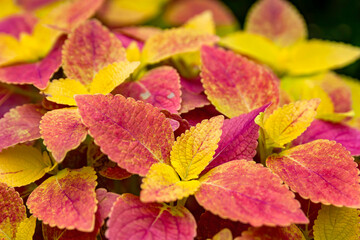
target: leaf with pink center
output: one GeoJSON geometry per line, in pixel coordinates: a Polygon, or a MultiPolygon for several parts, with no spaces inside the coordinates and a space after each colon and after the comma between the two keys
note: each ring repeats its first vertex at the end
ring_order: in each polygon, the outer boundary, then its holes
{"type": "Polygon", "coordinates": [[[307,35],[306,23],[301,15],[297,10],[290,2],[283,0],[260,0],[250,9],[245,26],[245,30],[248,32],[258,34],[266,37],[281,46],[288,46],[293,44],[299,40],[305,39],[307,35]]]}
{"type": "Polygon", "coordinates": [[[214,35],[208,34],[203,34],[196,31],[192,29],[178,28],[176,29],[164,30],[164,31],[149,38],[145,43],[142,54],[142,62],[149,64],[153,64],[161,61],[178,54],[183,53],[192,52],[196,51],[200,49],[202,45],[209,45],[213,44],[218,41],[218,37],[214,35]]]}
{"type": "Polygon", "coordinates": [[[249,113],[240,115],[231,119],[226,119],[222,128],[222,133],[220,142],[213,159],[207,167],[206,169],[208,170],[229,161],[241,159],[248,160],[248,161],[252,160],[256,153],[257,143],[259,127],[254,120],[258,116],[260,112],[264,112],[268,105],[264,106],[254,110],[249,113]]]}
{"type": "Polygon", "coordinates": [[[161,109],[165,109],[173,113],[177,113],[177,111],[180,107],[181,98],[180,97],[181,93],[180,88],[180,78],[177,72],[174,68],[166,66],[161,67],[157,68],[151,70],[143,76],[140,80],[133,82],[124,83],[117,88],[116,93],[119,93],[126,97],[131,97],[137,100],[140,100],[152,104],[152,105],[161,109]]]}
{"type": "Polygon", "coordinates": [[[96,190],[96,196],[98,203],[98,207],[97,211],[98,211],[102,220],[106,219],[109,215],[111,211],[112,206],[113,206],[117,199],[120,195],[112,192],[108,192],[107,190],[103,188],[100,188],[96,190]]]}
{"type": "Polygon", "coordinates": [[[3,82],[11,84],[32,84],[36,87],[40,89],[45,89],[49,81],[52,76],[58,69],[61,65],[61,53],[62,45],[65,39],[59,39],[59,40],[49,54],[43,59],[35,63],[31,63],[19,64],[0,68],[0,82],[3,82]]]}
{"type": "Polygon", "coordinates": [[[273,102],[268,111],[272,112],[278,105],[279,99],[279,81],[275,74],[265,67],[232,52],[223,50],[219,48],[204,46],[201,51],[202,67],[202,80],[206,95],[216,109],[230,118],[235,117],[243,113],[247,113],[268,103],[273,102]]]}
{"type": "Polygon", "coordinates": [[[125,50],[122,46],[121,42],[105,27],[101,25],[101,23],[96,20],[90,20],[81,25],[70,34],[68,39],[65,43],[63,50],[63,56],[62,58],[64,71],[67,77],[72,79],[76,79],[85,85],[90,84],[96,73],[108,65],[119,61],[123,61],[126,59],[125,50]]]}
{"type": "Polygon", "coordinates": [[[125,194],[118,198],[114,205],[110,214],[110,218],[107,223],[108,228],[106,232],[106,237],[110,240],[125,240],[129,239],[138,240],[145,240],[158,239],[171,240],[175,239],[182,240],[190,240],[194,238],[196,234],[196,222],[190,211],[183,207],[167,207],[166,205],[155,203],[142,203],[137,196],[129,194],[125,194]]]}
{"type": "Polygon", "coordinates": [[[356,208],[360,208],[360,195],[359,174],[356,163],[350,153],[340,144],[333,141],[319,139],[302,145],[294,147],[279,154],[271,155],[266,161],[267,166],[285,182],[294,192],[298,192],[303,198],[308,198],[315,203],[320,202],[324,204],[331,204],[337,206],[343,206],[356,208]]]}
{"type": "Polygon", "coordinates": [[[26,218],[26,209],[23,203],[23,201],[18,192],[16,192],[14,188],[8,187],[5,183],[0,183],[0,210],[1,208],[0,215],[0,239],[14,239],[16,234],[17,228],[22,221],[26,218]]]}
{"type": "Polygon", "coordinates": [[[182,115],[182,113],[186,113],[197,108],[200,108],[210,104],[205,94],[203,93],[198,93],[200,94],[193,93],[183,88],[182,87],[181,106],[181,107],[179,111],[182,115]]]}
{"type": "Polygon", "coordinates": [[[41,119],[40,128],[41,136],[44,140],[44,144],[47,148],[52,154],[55,160],[59,163],[65,158],[67,152],[78,147],[82,141],[86,138],[87,134],[87,128],[82,124],[80,116],[77,109],[66,108],[62,109],[59,109],[47,112],[41,119]]]}
{"type": "Polygon", "coordinates": [[[20,34],[23,33],[31,34],[32,31],[37,21],[37,20],[33,15],[26,13],[22,14],[18,14],[10,16],[1,20],[0,23],[0,33],[3,33],[11,35],[19,39],[20,38],[20,34]]]}
{"type": "Polygon", "coordinates": [[[295,225],[291,225],[287,227],[263,227],[257,228],[251,227],[246,231],[242,233],[241,237],[238,237],[234,240],[271,240],[275,239],[288,240],[305,240],[305,238],[303,234],[299,228],[295,225]]]}
{"type": "Polygon", "coordinates": [[[161,112],[156,108],[149,104],[119,95],[99,95],[79,95],[75,97],[83,122],[89,129],[90,135],[95,139],[95,143],[101,147],[101,151],[107,155],[122,168],[130,172],[144,176],[147,172],[152,164],[160,162],[169,163],[170,152],[174,139],[174,135],[169,122],[161,112]]]}
{"type": "Polygon", "coordinates": [[[219,215],[220,217],[251,224],[253,226],[258,227],[264,225],[272,226],[276,225],[281,226],[287,226],[293,223],[308,223],[308,219],[300,209],[300,203],[294,199],[294,194],[284,185],[279,177],[271,173],[271,171],[263,166],[252,161],[234,160],[223,164],[214,168],[200,178],[201,185],[199,189],[195,194],[196,199],[201,206],[215,214],[219,215]]]}
{"type": "Polygon", "coordinates": [[[95,214],[97,207],[96,203],[97,203],[95,191],[96,181],[96,175],[94,170],[90,167],[86,167],[77,170],[69,169],[64,169],[46,180],[31,193],[27,201],[27,205],[33,215],[52,227],[56,226],[61,229],[65,228],[69,230],[77,229],[77,230],[85,232],[93,232],[95,225],[95,214]]]}
{"type": "Polygon", "coordinates": [[[314,120],[306,131],[291,144],[298,145],[310,142],[314,140],[322,139],[326,139],[335,141],[339,143],[345,147],[354,156],[360,155],[360,132],[358,129],[339,123],[333,123],[320,120],[314,120]]]}
{"type": "Polygon", "coordinates": [[[43,111],[41,107],[37,105],[31,104],[26,104],[12,109],[4,115],[4,116],[0,121],[0,150],[4,149],[17,144],[37,139],[41,137],[39,127],[41,118],[43,115],[43,111]]]}

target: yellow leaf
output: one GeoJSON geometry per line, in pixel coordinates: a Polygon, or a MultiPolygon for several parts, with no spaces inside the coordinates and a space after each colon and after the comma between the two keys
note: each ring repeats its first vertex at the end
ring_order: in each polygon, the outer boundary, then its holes
{"type": "Polygon", "coordinates": [[[314,232],[314,240],[358,240],[360,237],[360,230],[359,225],[360,219],[359,214],[360,214],[359,210],[344,207],[338,208],[340,207],[322,205],[322,209],[318,212],[318,216],[316,220],[313,228],[314,232]]]}
{"type": "Polygon", "coordinates": [[[126,56],[127,60],[131,62],[132,61],[140,61],[140,59],[141,53],[139,48],[136,42],[134,41],[132,41],[126,49],[126,56]]]}
{"type": "Polygon", "coordinates": [[[307,100],[294,102],[283,106],[274,111],[269,117],[264,120],[263,127],[265,133],[266,143],[266,147],[275,147],[282,148],[286,144],[297,138],[299,136],[309,127],[311,123],[314,119],[316,115],[316,109],[320,103],[320,99],[313,99],[308,101],[307,100]]]}
{"type": "Polygon", "coordinates": [[[139,66],[140,62],[136,62],[120,61],[122,62],[117,62],[109,65],[100,70],[95,76],[90,86],[90,93],[93,94],[97,93],[104,94],[110,93],[112,90],[126,80],[133,71],[139,66]]]}
{"type": "Polygon", "coordinates": [[[339,43],[313,39],[315,40],[302,41],[288,48],[287,51],[286,57],[283,58],[281,64],[284,68],[290,75],[309,74],[318,72],[330,69],[334,69],[343,67],[351,63],[356,60],[360,57],[360,48],[349,45],[343,43],[339,43]]]}
{"type": "Polygon", "coordinates": [[[200,186],[200,182],[197,180],[185,181],[181,181],[179,177],[175,171],[172,167],[164,163],[158,163],[152,165],[149,171],[144,179],[141,186],[142,190],[140,196],[142,202],[169,202],[178,200],[188,196],[194,194],[200,186]]]}
{"type": "Polygon", "coordinates": [[[183,26],[183,28],[191,29],[195,30],[200,33],[209,34],[215,34],[216,32],[215,27],[215,23],[213,17],[212,12],[208,10],[209,11],[205,11],[193,17],[186,22],[183,26]]]}
{"type": "Polygon", "coordinates": [[[12,187],[17,187],[26,185],[31,183],[39,179],[44,176],[46,172],[52,170],[47,154],[42,155],[40,151],[34,147],[23,145],[15,145],[17,146],[3,150],[0,154],[0,182],[3,182],[12,187]]]}
{"type": "Polygon", "coordinates": [[[196,179],[199,175],[211,161],[219,142],[222,132],[221,128],[224,120],[223,116],[212,117],[210,120],[205,120],[193,127],[192,127],[180,136],[177,139],[172,148],[170,155],[171,164],[179,175],[182,180],[187,180],[196,179]]]}
{"type": "Polygon", "coordinates": [[[49,84],[47,88],[43,91],[45,93],[46,97],[49,101],[51,101],[55,102],[59,104],[63,104],[72,106],[76,106],[76,103],[74,99],[74,95],[79,94],[89,94],[89,92],[85,86],[78,81],[71,79],[58,79],[60,80],[55,80],[50,83],[49,84]]]}
{"type": "Polygon", "coordinates": [[[232,232],[227,228],[224,228],[215,235],[213,236],[212,240],[233,240],[232,232]]]}
{"type": "Polygon", "coordinates": [[[268,39],[262,36],[254,34],[243,32],[235,32],[224,37],[220,40],[219,45],[229,48],[241,54],[243,54],[256,59],[264,63],[265,63],[274,68],[278,68],[278,60],[281,53],[282,49],[268,39]]]}
{"type": "Polygon", "coordinates": [[[34,216],[30,216],[30,217],[23,220],[19,225],[17,229],[16,237],[15,240],[32,240],[35,232],[36,223],[36,219],[34,216]]]}
{"type": "Polygon", "coordinates": [[[1,6],[0,11],[0,19],[7,17],[13,14],[18,13],[22,10],[21,9],[18,5],[14,4],[17,2],[13,0],[1,0],[0,2],[1,6]]]}
{"type": "Polygon", "coordinates": [[[14,37],[10,35],[2,33],[0,33],[0,66],[2,66],[17,62],[18,61],[22,59],[18,56],[21,56],[22,53],[19,41],[14,37]]]}
{"type": "Polygon", "coordinates": [[[350,87],[352,100],[352,106],[354,113],[354,117],[360,117],[360,81],[356,79],[351,78],[346,76],[341,76],[342,78],[349,87],[350,87]]]}

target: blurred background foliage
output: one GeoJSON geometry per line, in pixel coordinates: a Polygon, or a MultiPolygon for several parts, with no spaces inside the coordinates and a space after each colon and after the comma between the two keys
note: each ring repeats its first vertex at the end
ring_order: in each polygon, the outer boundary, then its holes
{"type": "MultiPolygon", "coordinates": [[[[291,2],[304,17],[308,27],[308,32],[309,38],[316,38],[325,40],[338,41],[354,45],[360,47],[360,0],[292,0],[291,2]]],[[[224,3],[230,8],[243,28],[245,19],[247,13],[250,8],[256,1],[252,0],[223,0],[224,3]]],[[[336,72],[360,79],[360,59],[354,63],[342,69],[336,71],[336,72]]]]}

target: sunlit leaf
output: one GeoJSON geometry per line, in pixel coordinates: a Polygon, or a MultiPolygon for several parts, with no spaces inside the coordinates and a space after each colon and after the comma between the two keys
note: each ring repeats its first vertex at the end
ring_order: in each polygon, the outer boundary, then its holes
{"type": "Polygon", "coordinates": [[[191,29],[197,30],[198,32],[210,34],[215,34],[215,23],[213,19],[213,16],[211,11],[204,11],[204,12],[200,14],[193,17],[186,22],[182,27],[186,28],[191,29]]]}
{"type": "Polygon", "coordinates": [[[36,223],[36,219],[34,216],[30,216],[30,217],[23,220],[19,225],[17,229],[16,236],[15,240],[32,240],[35,232],[36,223]]]}

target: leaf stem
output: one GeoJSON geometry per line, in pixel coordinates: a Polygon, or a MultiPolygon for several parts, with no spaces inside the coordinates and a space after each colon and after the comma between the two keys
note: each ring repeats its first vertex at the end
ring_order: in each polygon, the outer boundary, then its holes
{"type": "Polygon", "coordinates": [[[188,198],[189,197],[185,197],[177,201],[177,206],[185,206],[186,202],[188,198]]]}
{"type": "Polygon", "coordinates": [[[258,151],[260,158],[261,162],[265,167],[266,165],[266,160],[268,156],[272,153],[272,148],[267,148],[266,146],[266,142],[264,130],[260,127],[259,133],[259,137],[258,141],[259,141],[258,147],[258,151]]]}

